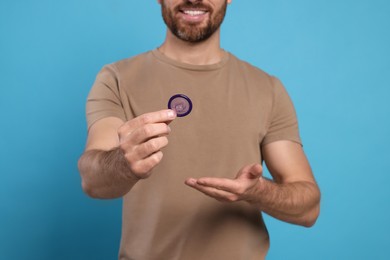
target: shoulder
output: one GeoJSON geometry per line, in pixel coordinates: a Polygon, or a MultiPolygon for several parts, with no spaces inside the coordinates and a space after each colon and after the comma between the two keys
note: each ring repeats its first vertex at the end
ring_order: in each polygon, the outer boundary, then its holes
{"type": "Polygon", "coordinates": [[[268,79],[270,79],[274,76],[272,76],[260,68],[250,63],[239,58],[233,54],[229,52],[230,58],[231,63],[230,61],[231,66],[234,66],[242,71],[251,75],[251,76],[260,77],[268,79]]]}
{"type": "Polygon", "coordinates": [[[273,91],[274,86],[278,79],[274,76],[268,73],[262,69],[246,61],[245,61],[230,53],[230,63],[231,69],[236,71],[246,78],[244,79],[254,82],[256,82],[264,88],[271,90],[269,91],[273,91]]]}
{"type": "Polygon", "coordinates": [[[120,72],[125,71],[129,69],[133,69],[138,67],[147,66],[147,62],[148,64],[152,59],[152,53],[153,52],[149,51],[131,57],[125,58],[109,64],[108,64],[104,66],[119,73],[120,72]]]}
{"type": "Polygon", "coordinates": [[[268,90],[272,94],[275,90],[275,88],[279,88],[281,84],[280,80],[275,76],[268,73],[262,69],[246,61],[245,61],[230,53],[229,52],[230,58],[230,65],[232,70],[235,71],[244,77],[246,81],[252,82],[256,85],[260,87],[264,90],[268,90]]]}
{"type": "Polygon", "coordinates": [[[126,58],[104,65],[99,72],[97,77],[100,78],[105,78],[103,79],[109,78],[115,81],[119,84],[123,80],[128,80],[129,78],[133,78],[140,74],[144,75],[153,62],[153,56],[151,51],[147,51],[149,52],[142,53],[135,56],[130,57],[126,58]]]}

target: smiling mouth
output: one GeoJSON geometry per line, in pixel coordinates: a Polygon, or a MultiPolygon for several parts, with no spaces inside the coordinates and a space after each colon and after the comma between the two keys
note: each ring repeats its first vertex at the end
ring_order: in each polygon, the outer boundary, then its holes
{"type": "Polygon", "coordinates": [[[199,16],[203,15],[207,13],[207,11],[203,10],[181,10],[179,11],[187,15],[192,16],[199,16]]]}

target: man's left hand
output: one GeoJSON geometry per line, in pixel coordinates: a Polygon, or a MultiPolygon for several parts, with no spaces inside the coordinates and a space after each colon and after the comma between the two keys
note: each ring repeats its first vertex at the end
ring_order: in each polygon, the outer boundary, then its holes
{"type": "Polygon", "coordinates": [[[221,178],[207,177],[203,177],[198,179],[190,178],[185,181],[185,184],[219,201],[226,202],[234,202],[244,200],[250,202],[254,195],[261,187],[262,166],[259,164],[251,164],[253,165],[248,165],[242,168],[234,179],[221,178]]]}

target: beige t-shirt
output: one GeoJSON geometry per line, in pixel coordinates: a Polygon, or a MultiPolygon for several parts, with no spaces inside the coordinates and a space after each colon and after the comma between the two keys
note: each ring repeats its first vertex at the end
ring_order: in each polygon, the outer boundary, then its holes
{"type": "Polygon", "coordinates": [[[87,101],[87,115],[88,127],[101,118],[111,116],[118,117],[126,121],[142,114],[167,108],[168,101],[174,94],[184,94],[192,100],[193,108],[189,115],[174,120],[170,125],[172,131],[169,137],[169,145],[163,149],[164,156],[162,162],[154,169],[150,178],[138,182],[123,199],[123,217],[122,236],[119,255],[119,259],[220,260],[233,260],[264,259],[269,247],[269,237],[261,213],[246,202],[222,203],[208,197],[184,184],[184,180],[189,177],[197,178],[207,176],[234,178],[241,167],[249,164],[262,162],[261,149],[262,145],[279,140],[289,140],[300,143],[297,121],[293,105],[281,82],[277,79],[226,52],[224,58],[217,64],[200,66],[185,64],[169,59],[157,50],[149,52],[105,66],[98,75],[87,101]]]}

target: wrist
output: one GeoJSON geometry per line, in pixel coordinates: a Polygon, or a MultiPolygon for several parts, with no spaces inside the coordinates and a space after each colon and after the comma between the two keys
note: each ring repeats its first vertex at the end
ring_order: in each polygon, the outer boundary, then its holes
{"type": "Polygon", "coordinates": [[[118,169],[123,176],[130,181],[135,183],[139,181],[141,179],[132,172],[130,163],[127,160],[123,151],[120,147],[119,147],[112,149],[114,150],[117,157],[119,158],[118,169]]]}
{"type": "Polygon", "coordinates": [[[264,204],[264,199],[266,198],[267,194],[267,190],[269,190],[270,180],[266,179],[265,177],[261,176],[254,187],[253,188],[252,192],[250,192],[248,198],[246,199],[248,203],[257,208],[261,210],[263,210],[262,209],[261,205],[264,204]]]}

